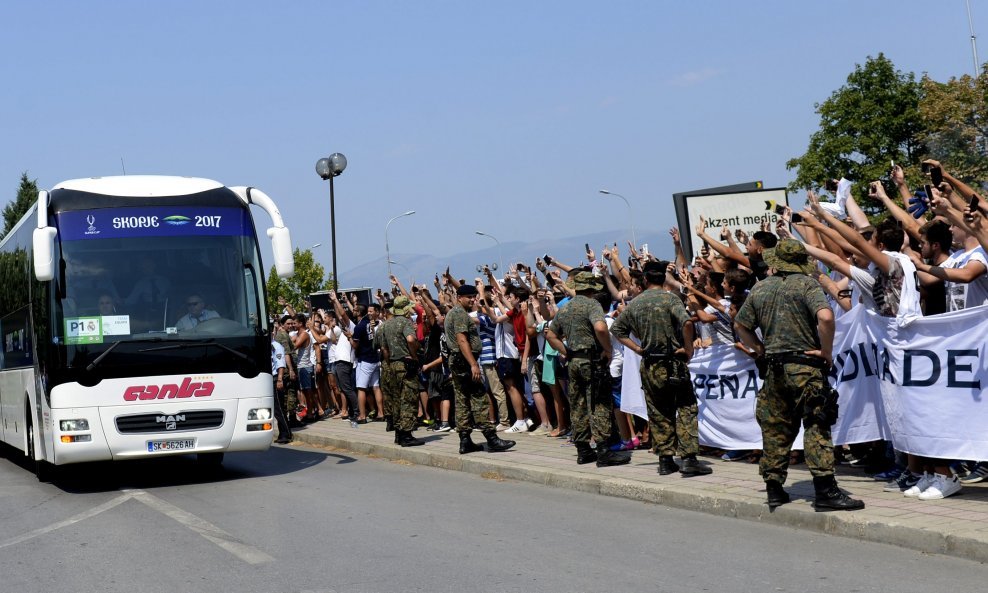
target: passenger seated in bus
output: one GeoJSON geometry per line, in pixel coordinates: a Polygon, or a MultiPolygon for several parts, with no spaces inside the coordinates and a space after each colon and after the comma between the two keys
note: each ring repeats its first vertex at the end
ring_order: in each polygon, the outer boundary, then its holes
{"type": "Polygon", "coordinates": [[[166,302],[171,286],[170,281],[165,277],[157,273],[155,260],[149,256],[145,256],[140,259],[139,269],[140,275],[131,292],[124,301],[128,305],[140,304],[147,305],[154,305],[166,302]]]}
{"type": "Polygon", "coordinates": [[[205,308],[205,302],[200,295],[193,293],[186,300],[187,314],[181,317],[176,323],[176,329],[181,330],[188,330],[194,328],[201,323],[210,319],[220,318],[220,316],[216,311],[205,308]]]}
{"type": "Polygon", "coordinates": [[[101,294],[98,300],[97,305],[99,315],[104,316],[111,316],[117,314],[115,303],[113,297],[108,294],[101,294]]]}

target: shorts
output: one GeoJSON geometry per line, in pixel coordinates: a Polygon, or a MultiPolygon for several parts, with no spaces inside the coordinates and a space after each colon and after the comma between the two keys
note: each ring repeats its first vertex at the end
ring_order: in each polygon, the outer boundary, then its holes
{"type": "Polygon", "coordinates": [[[621,404],[622,384],[622,377],[612,377],[612,389],[611,391],[612,399],[616,408],[620,409],[621,404]]]}
{"type": "Polygon", "coordinates": [[[314,369],[311,367],[299,367],[297,370],[298,383],[301,390],[310,390],[314,388],[313,375],[314,377],[314,369]]]}
{"type": "Polygon", "coordinates": [[[508,380],[512,380],[517,388],[521,388],[522,384],[521,363],[519,359],[509,358],[498,358],[495,366],[499,378],[503,381],[508,380]]]}
{"type": "Polygon", "coordinates": [[[356,385],[357,389],[364,389],[380,386],[380,362],[358,362],[356,368],[356,385]]]}
{"type": "Polygon", "coordinates": [[[532,393],[540,393],[543,373],[543,361],[536,358],[530,358],[528,365],[528,379],[532,393]]]}
{"type": "Polygon", "coordinates": [[[430,400],[434,399],[438,400],[445,399],[448,390],[445,389],[450,380],[440,369],[435,371],[431,371],[426,374],[427,383],[426,388],[430,400]]]}

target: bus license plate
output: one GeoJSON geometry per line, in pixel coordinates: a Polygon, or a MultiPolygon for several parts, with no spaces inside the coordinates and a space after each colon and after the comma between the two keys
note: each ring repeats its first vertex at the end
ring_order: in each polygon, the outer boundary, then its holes
{"type": "Polygon", "coordinates": [[[190,450],[195,448],[196,440],[194,439],[182,439],[178,440],[153,440],[147,442],[147,452],[172,451],[190,450]]]}

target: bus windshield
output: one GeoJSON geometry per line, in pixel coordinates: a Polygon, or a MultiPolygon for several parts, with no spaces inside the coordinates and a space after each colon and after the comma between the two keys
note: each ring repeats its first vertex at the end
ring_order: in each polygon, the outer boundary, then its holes
{"type": "Polygon", "coordinates": [[[55,215],[60,245],[58,266],[52,293],[53,304],[52,343],[66,347],[64,362],[70,367],[89,364],[96,353],[125,342],[169,341],[194,342],[259,336],[268,330],[261,302],[263,291],[259,260],[252,222],[247,209],[231,207],[157,206],[64,211],[55,215]]]}

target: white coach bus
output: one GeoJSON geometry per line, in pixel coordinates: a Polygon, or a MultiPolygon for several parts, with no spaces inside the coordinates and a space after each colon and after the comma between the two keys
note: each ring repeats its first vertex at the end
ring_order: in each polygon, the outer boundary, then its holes
{"type": "Polygon", "coordinates": [[[39,194],[39,200],[0,243],[0,439],[26,455],[41,479],[47,479],[53,466],[100,460],[115,460],[193,453],[206,463],[221,463],[224,451],[265,451],[273,441],[273,390],[270,362],[270,333],[264,295],[264,277],[250,205],[260,206],[273,219],[269,230],[277,272],[284,277],[294,273],[290,235],[274,202],[259,189],[227,186],[207,179],[151,176],[123,176],[67,181],[39,194]]]}

